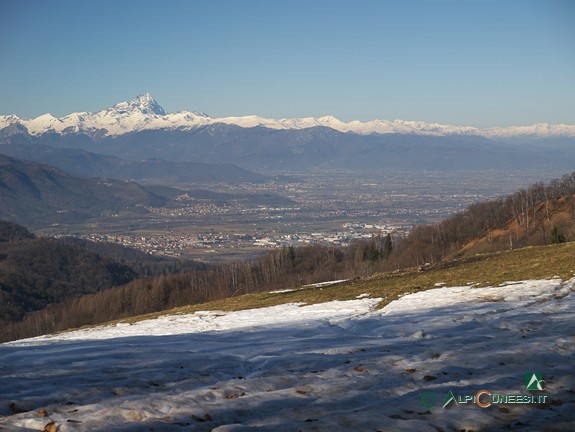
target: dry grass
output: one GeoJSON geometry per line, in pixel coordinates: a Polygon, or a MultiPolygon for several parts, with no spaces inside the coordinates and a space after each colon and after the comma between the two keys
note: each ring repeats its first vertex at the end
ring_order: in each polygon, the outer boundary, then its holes
{"type": "Polygon", "coordinates": [[[383,298],[380,308],[404,294],[445,286],[458,286],[471,284],[475,286],[499,285],[505,282],[533,279],[547,279],[558,276],[565,280],[575,275],[575,242],[539,247],[529,247],[517,250],[481,255],[403,271],[380,274],[323,287],[302,287],[293,291],[278,293],[255,293],[207,303],[187,306],[161,312],[119,320],[121,322],[134,322],[169,314],[188,313],[204,310],[234,311],[272,306],[287,303],[313,304],[337,300],[351,300],[362,294],[367,294],[372,298],[383,298]]]}
{"type": "Polygon", "coordinates": [[[367,278],[357,279],[322,287],[301,287],[292,291],[248,294],[212,302],[180,307],[170,310],[118,320],[108,323],[127,322],[131,323],[170,314],[189,313],[208,310],[217,311],[233,311],[265,307],[288,303],[316,304],[336,300],[352,300],[363,294],[367,294],[372,298],[383,298],[378,306],[383,307],[390,302],[406,294],[446,286],[472,285],[477,286],[494,286],[506,282],[533,279],[550,279],[557,276],[565,280],[575,276],[575,242],[556,245],[529,247],[516,250],[475,256],[397,272],[377,274],[367,278]]]}

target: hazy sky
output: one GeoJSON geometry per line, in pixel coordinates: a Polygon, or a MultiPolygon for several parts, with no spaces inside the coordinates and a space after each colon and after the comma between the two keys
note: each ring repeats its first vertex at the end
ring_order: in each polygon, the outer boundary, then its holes
{"type": "Polygon", "coordinates": [[[0,0],[0,115],[13,113],[27,118],[50,112],[58,117],[77,111],[96,111],[149,91],[168,112],[183,110],[203,111],[214,117],[255,114],[273,118],[334,115],[342,120],[403,119],[485,127],[530,124],[539,122],[575,124],[575,1],[567,0],[403,0],[389,1],[265,0],[155,1],[133,0],[62,1],[0,0]]]}

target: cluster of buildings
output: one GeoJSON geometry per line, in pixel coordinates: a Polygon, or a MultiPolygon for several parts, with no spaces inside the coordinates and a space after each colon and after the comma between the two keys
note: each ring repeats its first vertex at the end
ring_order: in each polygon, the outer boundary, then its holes
{"type": "Polygon", "coordinates": [[[355,223],[344,223],[340,231],[325,233],[320,232],[289,234],[283,233],[268,233],[258,232],[250,234],[242,233],[226,233],[213,230],[207,232],[186,234],[173,232],[146,235],[134,233],[118,235],[114,234],[79,234],[75,236],[96,242],[106,242],[119,244],[140,250],[153,255],[180,256],[193,255],[202,250],[208,253],[223,249],[263,249],[290,246],[294,247],[312,244],[330,244],[344,246],[356,240],[371,238],[374,235],[391,233],[395,236],[404,236],[409,230],[410,226],[402,225],[355,223]]]}

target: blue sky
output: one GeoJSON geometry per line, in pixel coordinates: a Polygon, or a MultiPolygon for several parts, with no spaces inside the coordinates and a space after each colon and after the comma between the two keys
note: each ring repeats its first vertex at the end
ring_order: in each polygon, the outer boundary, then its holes
{"type": "Polygon", "coordinates": [[[28,118],[50,112],[58,117],[77,111],[96,111],[149,91],[167,111],[192,110],[203,111],[214,117],[255,114],[274,118],[334,115],[342,120],[403,119],[484,127],[533,124],[539,122],[575,124],[575,1],[565,0],[459,0],[333,1],[317,0],[154,1],[134,0],[62,1],[0,0],[0,115],[13,113],[28,118]]]}

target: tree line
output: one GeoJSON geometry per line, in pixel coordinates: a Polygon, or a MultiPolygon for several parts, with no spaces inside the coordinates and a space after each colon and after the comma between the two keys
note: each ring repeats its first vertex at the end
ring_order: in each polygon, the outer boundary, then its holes
{"type": "Polygon", "coordinates": [[[174,307],[223,299],[243,294],[304,285],[329,280],[348,278],[360,272],[358,266],[381,259],[382,255],[391,248],[391,237],[382,238],[377,236],[369,241],[356,243],[349,251],[331,246],[313,245],[298,248],[288,247],[269,252],[252,262],[236,262],[200,269],[194,269],[176,274],[165,274],[158,277],[137,279],[123,285],[83,296],[61,303],[48,305],[45,309],[27,314],[22,321],[6,323],[0,333],[0,340],[17,339],[92,324],[169,309],[174,307]]]}

